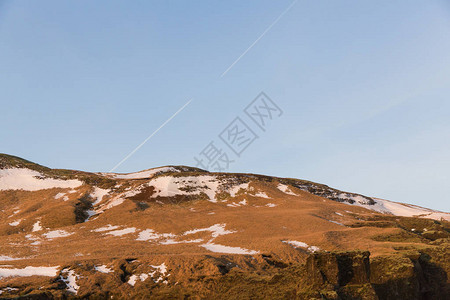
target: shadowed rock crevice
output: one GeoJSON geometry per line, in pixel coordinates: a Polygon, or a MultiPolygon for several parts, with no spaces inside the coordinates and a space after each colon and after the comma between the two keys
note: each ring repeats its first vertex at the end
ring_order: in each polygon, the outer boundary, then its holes
{"type": "Polygon", "coordinates": [[[85,195],[78,199],[76,204],[75,205],[74,211],[76,223],[82,223],[86,221],[88,219],[89,215],[88,211],[93,209],[92,200],[92,199],[89,194],[85,194],[85,195]]]}

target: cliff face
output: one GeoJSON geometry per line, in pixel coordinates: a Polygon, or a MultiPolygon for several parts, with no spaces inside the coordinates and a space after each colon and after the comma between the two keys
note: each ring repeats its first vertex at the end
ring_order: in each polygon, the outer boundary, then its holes
{"type": "Polygon", "coordinates": [[[445,270],[449,265],[448,257],[449,253],[448,249],[441,249],[440,253],[443,257],[439,257],[439,253],[433,252],[434,258],[425,252],[412,251],[403,255],[378,257],[369,259],[370,252],[353,252],[319,253],[309,256],[305,268],[305,275],[307,279],[303,285],[303,289],[320,290],[314,295],[314,291],[306,292],[300,297],[314,296],[329,299],[430,299],[447,299],[450,295],[450,286],[445,270]],[[445,257],[447,260],[447,264],[440,264],[435,262],[445,257]]]}

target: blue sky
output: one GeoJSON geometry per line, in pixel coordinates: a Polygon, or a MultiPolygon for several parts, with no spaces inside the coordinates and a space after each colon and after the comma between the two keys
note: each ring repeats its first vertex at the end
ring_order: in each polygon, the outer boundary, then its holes
{"type": "Polygon", "coordinates": [[[224,77],[220,76],[290,5],[292,1],[63,1],[16,2],[0,0],[0,100],[2,115],[0,119],[0,152],[17,155],[50,167],[102,171],[111,169],[190,99],[191,103],[132,156],[118,168],[117,172],[128,172],[169,164],[195,165],[194,157],[211,141],[220,141],[217,136],[236,116],[245,117],[243,110],[262,90],[285,111],[281,117],[273,120],[265,132],[258,131],[259,138],[230,166],[229,172],[246,172],[307,179],[353,192],[450,211],[450,5],[444,1],[298,1],[233,67],[224,77]]]}

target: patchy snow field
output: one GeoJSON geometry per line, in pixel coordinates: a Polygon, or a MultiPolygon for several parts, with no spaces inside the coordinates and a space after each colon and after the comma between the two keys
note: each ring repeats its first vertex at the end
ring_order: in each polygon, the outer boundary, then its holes
{"type": "Polygon", "coordinates": [[[78,180],[62,180],[50,178],[44,178],[45,176],[39,172],[27,169],[20,169],[15,168],[11,169],[0,169],[0,190],[13,190],[36,191],[45,189],[58,188],[75,188],[80,186],[84,183],[78,180]]]}
{"type": "Polygon", "coordinates": [[[162,168],[157,168],[145,171],[138,172],[125,174],[109,173],[102,173],[102,175],[106,175],[116,179],[141,179],[150,178],[156,174],[158,173],[169,172],[179,172],[181,171],[173,167],[160,167],[162,168]]]}
{"type": "Polygon", "coordinates": [[[8,268],[0,268],[0,278],[3,277],[9,277],[16,276],[20,277],[37,276],[45,276],[52,277],[56,276],[59,268],[59,266],[53,267],[38,267],[28,266],[22,269],[8,268]]]}
{"type": "Polygon", "coordinates": [[[316,246],[310,246],[307,244],[306,243],[293,240],[288,240],[290,241],[282,241],[282,242],[290,245],[295,248],[303,248],[311,252],[315,252],[320,251],[320,248],[316,246]]]}
{"type": "Polygon", "coordinates": [[[200,245],[211,252],[230,254],[255,255],[254,254],[259,254],[259,251],[250,250],[238,247],[234,247],[221,245],[212,243],[208,243],[200,245]]]}

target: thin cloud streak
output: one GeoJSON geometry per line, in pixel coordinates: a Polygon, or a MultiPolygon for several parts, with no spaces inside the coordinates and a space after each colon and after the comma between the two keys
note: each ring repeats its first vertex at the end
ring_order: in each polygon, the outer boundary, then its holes
{"type": "Polygon", "coordinates": [[[237,59],[224,71],[220,77],[221,78],[225,76],[234,66],[236,63],[240,61],[242,57],[246,55],[246,53],[252,49],[261,38],[263,38],[266,33],[271,30],[272,27],[277,24],[282,17],[298,2],[298,0],[294,0],[288,7],[288,8],[284,10],[272,24],[254,41],[237,59]]]}
{"type": "Polygon", "coordinates": [[[109,172],[113,172],[133,155],[143,146],[158,132],[166,125],[177,115],[187,106],[191,103],[193,99],[191,99],[186,103],[168,119],[159,127],[149,136],[139,145],[115,166],[109,172]]]}

